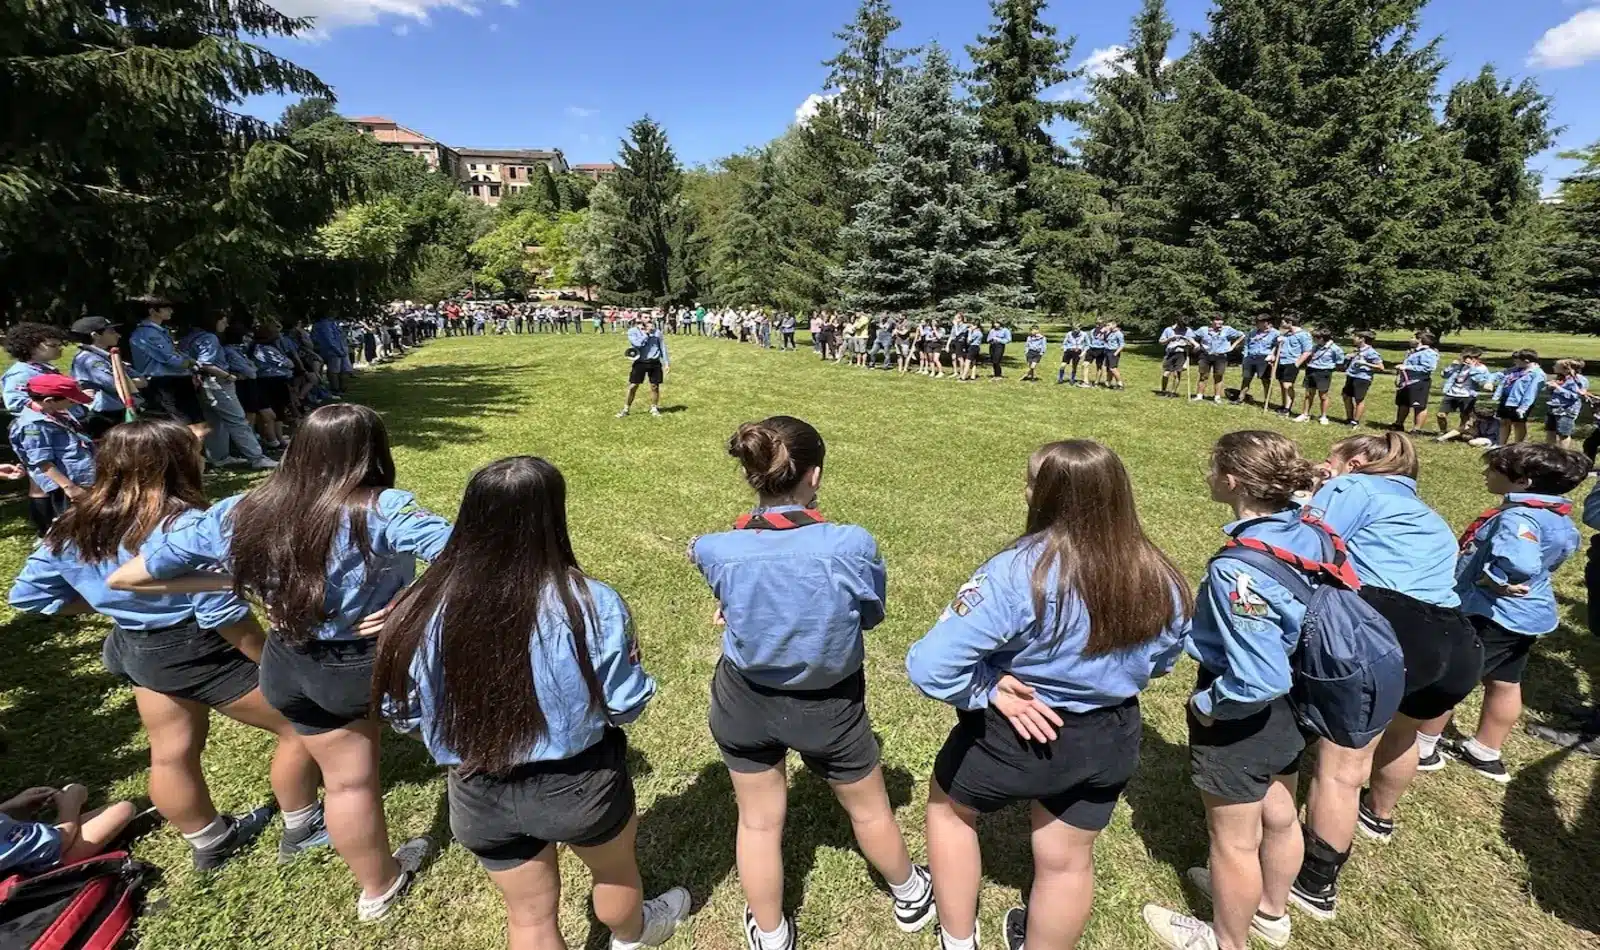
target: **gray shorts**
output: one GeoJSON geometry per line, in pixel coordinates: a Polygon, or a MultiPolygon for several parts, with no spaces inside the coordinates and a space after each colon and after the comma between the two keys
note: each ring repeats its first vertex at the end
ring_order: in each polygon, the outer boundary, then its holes
{"type": "Polygon", "coordinates": [[[148,631],[129,631],[116,625],[102,646],[102,660],[107,670],[137,686],[175,698],[199,703],[214,708],[230,705],[256,689],[260,668],[214,630],[201,629],[197,623],[191,622],[177,627],[148,631]]]}
{"type": "MultiPolygon", "coordinates": [[[[1254,803],[1264,799],[1275,777],[1298,773],[1305,742],[1287,696],[1274,700],[1258,713],[1238,719],[1218,719],[1208,726],[1199,722],[1191,705],[1187,707],[1192,782],[1200,790],[1231,803],[1254,803]]],[[[1196,690],[1207,688],[1215,676],[1202,667],[1196,690]]]]}
{"type": "Polygon", "coordinates": [[[799,753],[806,767],[826,781],[847,784],[866,778],[880,763],[881,753],[865,708],[865,675],[860,671],[828,689],[805,691],[780,691],[751,682],[725,659],[720,661],[712,682],[710,729],[730,772],[755,773],[778,767],[791,749],[799,753]]]}
{"type": "Polygon", "coordinates": [[[609,729],[599,742],[569,759],[525,764],[502,776],[465,775],[452,768],[448,776],[447,795],[451,833],[488,871],[508,871],[536,858],[552,843],[594,848],[615,840],[635,814],[635,789],[626,765],[627,740],[621,729],[609,729]]]}

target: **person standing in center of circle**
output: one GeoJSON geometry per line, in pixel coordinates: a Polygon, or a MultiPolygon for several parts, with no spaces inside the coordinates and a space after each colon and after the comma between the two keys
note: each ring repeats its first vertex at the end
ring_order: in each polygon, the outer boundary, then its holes
{"type": "Polygon", "coordinates": [[[828,523],[816,509],[826,447],[814,427],[794,417],[779,416],[741,426],[729,440],[728,453],[742,463],[746,480],[758,494],[757,508],[736,520],[734,530],[695,538],[687,555],[706,578],[719,603],[717,619],[726,625],[722,655],[711,687],[710,729],[731,773],[738,806],[737,866],[746,897],[745,932],[749,950],[791,950],[797,942],[793,921],[784,916],[782,840],[788,795],[785,761],[788,750],[798,751],[807,767],[828,782],[847,813],[861,851],[891,887],[896,925],[905,932],[920,932],[935,915],[931,882],[927,869],[912,864],[893,813],[880,764],[880,749],[866,712],[863,632],[884,620],[886,572],[874,538],[859,526],[828,523]]]}
{"type": "Polygon", "coordinates": [[[627,333],[633,358],[624,406],[616,417],[623,418],[629,414],[639,386],[648,378],[651,386],[651,416],[660,416],[660,390],[670,363],[663,337],[653,318],[646,316],[640,325],[630,328],[627,333]]]}

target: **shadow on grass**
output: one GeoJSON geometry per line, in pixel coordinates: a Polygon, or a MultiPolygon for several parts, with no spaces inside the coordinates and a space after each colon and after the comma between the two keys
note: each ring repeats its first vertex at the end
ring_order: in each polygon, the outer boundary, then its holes
{"type": "Polygon", "coordinates": [[[1189,752],[1187,746],[1169,742],[1147,721],[1143,727],[1139,771],[1124,794],[1131,810],[1132,825],[1152,858],[1172,868],[1179,881],[1188,887],[1186,868],[1205,865],[1207,858],[1206,818],[1199,793],[1188,779],[1189,752]]]}
{"type": "Polygon", "coordinates": [[[1501,824],[1503,838],[1525,858],[1531,894],[1541,907],[1577,929],[1600,934],[1600,901],[1596,900],[1594,870],[1600,863],[1600,783],[1591,787],[1577,816],[1570,825],[1562,816],[1560,804],[1550,790],[1558,768],[1573,752],[1564,749],[1517,770],[1507,789],[1501,824]]]}
{"type": "Polygon", "coordinates": [[[1561,630],[1535,645],[1529,655],[1527,670],[1523,678],[1523,702],[1526,710],[1548,716],[1561,714],[1582,703],[1584,693],[1578,677],[1579,668],[1588,670],[1592,690],[1600,680],[1600,641],[1564,625],[1561,630]],[[1566,656],[1554,654],[1553,649],[1571,652],[1571,662],[1566,656]]]}
{"type": "Polygon", "coordinates": [[[511,376],[533,370],[532,362],[512,365],[439,364],[392,368],[360,378],[352,388],[352,401],[381,406],[393,445],[423,451],[474,442],[487,438],[470,421],[486,416],[510,416],[529,409],[528,404],[506,383],[511,376]]]}

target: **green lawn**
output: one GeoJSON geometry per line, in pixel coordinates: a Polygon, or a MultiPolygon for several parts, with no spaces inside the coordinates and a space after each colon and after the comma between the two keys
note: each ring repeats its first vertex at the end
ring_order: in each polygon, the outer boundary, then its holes
{"type": "MultiPolygon", "coordinates": [[[[569,479],[573,538],[585,567],[629,598],[660,695],[631,733],[642,818],[641,859],[651,891],[681,883],[693,890],[698,912],[670,947],[723,950],[742,947],[731,788],[705,725],[708,684],[720,649],[710,594],[681,553],[691,535],[725,528],[749,500],[723,442],[740,422],[782,412],[812,420],[831,444],[822,505],[832,519],[862,523],[878,537],[890,571],[888,620],[867,637],[871,711],[883,742],[890,789],[914,854],[922,855],[925,784],[953,714],[908,686],[903,657],[972,569],[1020,530],[1025,459],[1040,443],[1065,437],[1095,437],[1122,453],[1134,478],[1148,531],[1195,578],[1218,543],[1227,512],[1207,500],[1202,477],[1212,440],[1233,428],[1271,426],[1300,437],[1307,453],[1322,453],[1345,429],[1295,426],[1248,410],[1160,401],[1149,396],[1158,368],[1141,355],[1126,361],[1127,392],[1107,393],[1007,382],[962,384],[820,365],[809,353],[767,353],[725,342],[674,337],[665,416],[614,420],[626,368],[621,337],[584,335],[439,340],[398,364],[360,376],[354,395],[387,414],[403,484],[440,512],[452,513],[471,470],[508,453],[543,454],[569,479]]],[[[1399,813],[1400,833],[1388,847],[1358,841],[1336,923],[1294,919],[1299,946],[1314,948],[1594,947],[1600,939],[1600,795],[1594,762],[1557,753],[1518,734],[1505,750],[1515,778],[1504,789],[1456,767],[1421,777],[1399,813]]],[[[277,833],[209,880],[192,872],[182,840],[168,828],[141,840],[137,852],[166,870],[158,907],[141,922],[142,947],[492,947],[504,938],[501,902],[477,864],[461,847],[448,847],[398,914],[371,930],[355,924],[353,881],[330,852],[277,867],[277,833]]],[[[99,666],[100,621],[46,621],[7,613],[0,621],[0,722],[8,747],[0,765],[0,790],[77,780],[124,797],[143,794],[148,755],[129,694],[99,666]]],[[[1085,947],[1153,948],[1138,915],[1146,901],[1199,907],[1181,882],[1184,868],[1205,861],[1206,837],[1198,794],[1187,781],[1183,703],[1195,669],[1189,660],[1147,694],[1142,769],[1099,845],[1096,911],[1085,947]]],[[[934,934],[903,937],[892,923],[889,899],[852,847],[847,823],[822,784],[795,769],[787,847],[790,902],[807,948],[935,948],[934,934]]],[[[1565,625],[1536,651],[1527,691],[1531,716],[1592,692],[1600,648],[1584,631],[1581,562],[1561,574],[1565,625]]],[[[446,829],[443,776],[406,739],[392,738],[383,765],[392,838],[446,829]]],[[[1030,880],[1025,813],[1013,809],[985,825],[984,945],[997,946],[1001,916],[1030,880]]],[[[219,806],[239,810],[267,800],[266,737],[218,720],[205,766],[219,806]]],[[[1423,495],[1457,526],[1487,506],[1474,450],[1424,444],[1423,495]]],[[[568,858],[564,929],[573,947],[605,946],[587,914],[586,874],[568,858]]],[[[31,543],[20,504],[11,503],[0,526],[0,559],[14,571],[31,543]]],[[[249,480],[216,484],[221,494],[249,480]]]]}

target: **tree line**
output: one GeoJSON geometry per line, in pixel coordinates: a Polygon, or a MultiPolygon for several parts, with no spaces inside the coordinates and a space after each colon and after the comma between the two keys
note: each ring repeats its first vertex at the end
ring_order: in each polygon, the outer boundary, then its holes
{"type": "Polygon", "coordinates": [[[991,0],[992,23],[967,49],[972,67],[963,73],[941,47],[900,48],[889,0],[864,0],[827,65],[829,95],[810,118],[763,146],[693,171],[681,170],[657,122],[636,122],[621,157],[626,169],[592,195],[592,272],[619,299],[669,304],[695,301],[805,311],[828,308],[954,313],[1083,321],[1114,317],[1139,330],[1219,312],[1235,320],[1288,314],[1329,329],[1428,327],[1440,333],[1488,325],[1600,330],[1600,144],[1576,154],[1582,168],[1563,183],[1558,202],[1544,205],[1528,161],[1554,142],[1550,101],[1531,80],[1504,80],[1490,66],[1445,90],[1440,40],[1422,36],[1419,19],[1426,0],[1217,0],[1186,53],[1171,56],[1175,30],[1163,0],[1144,0],[1114,61],[1092,76],[1071,66],[1074,43],[1045,22],[1046,0],[991,0]]]}

